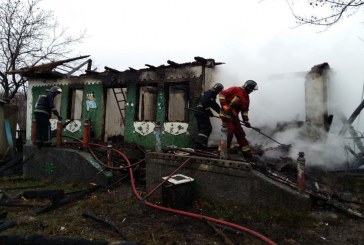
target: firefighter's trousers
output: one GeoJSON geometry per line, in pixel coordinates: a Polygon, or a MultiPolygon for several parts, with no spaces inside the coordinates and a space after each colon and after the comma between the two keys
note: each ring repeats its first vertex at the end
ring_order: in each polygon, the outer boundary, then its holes
{"type": "Polygon", "coordinates": [[[236,138],[238,143],[242,150],[243,154],[250,156],[251,154],[249,143],[245,137],[246,136],[244,131],[239,120],[230,120],[222,119],[223,126],[228,128],[227,129],[228,134],[227,137],[227,147],[229,150],[234,134],[236,138]]]}
{"type": "Polygon", "coordinates": [[[198,134],[195,140],[195,148],[207,147],[209,135],[211,134],[212,130],[212,126],[210,121],[210,117],[206,115],[202,114],[197,114],[194,116],[196,116],[198,127],[198,134]]]}
{"type": "Polygon", "coordinates": [[[41,113],[37,112],[33,114],[35,114],[36,124],[36,143],[38,144],[45,143],[49,143],[50,141],[50,116],[44,113],[41,113]]]}

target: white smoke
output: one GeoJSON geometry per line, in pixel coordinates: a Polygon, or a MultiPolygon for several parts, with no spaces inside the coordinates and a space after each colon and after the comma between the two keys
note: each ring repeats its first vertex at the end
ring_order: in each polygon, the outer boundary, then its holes
{"type": "Polygon", "coordinates": [[[348,160],[348,156],[345,150],[345,142],[342,136],[338,136],[338,134],[334,133],[328,133],[326,138],[325,136],[322,140],[312,141],[304,136],[304,132],[305,128],[303,127],[300,129],[291,129],[284,132],[278,133],[274,135],[278,141],[285,142],[285,144],[291,145],[289,153],[289,157],[293,159],[297,158],[299,152],[304,152],[306,160],[306,165],[311,166],[322,166],[328,169],[343,168],[343,164],[345,164],[348,160]]]}
{"type": "MultiPolygon", "coordinates": [[[[305,127],[297,128],[289,128],[282,132],[271,134],[280,122],[305,122],[305,91],[304,87],[305,77],[303,73],[301,76],[290,76],[282,77],[277,81],[261,80],[255,79],[258,82],[259,90],[250,95],[251,102],[249,115],[251,124],[256,127],[264,129],[261,131],[283,145],[290,145],[289,157],[296,159],[300,151],[305,152],[307,165],[316,166],[316,165],[323,166],[328,169],[342,168],[347,167],[346,164],[353,160],[353,156],[349,154],[345,149],[346,145],[352,143],[352,140],[346,139],[338,134],[343,125],[340,117],[340,113],[348,117],[355,109],[360,102],[358,90],[362,90],[359,82],[356,90],[352,87],[345,89],[348,85],[343,82],[348,77],[354,77],[352,73],[341,69],[335,69],[331,76],[329,90],[329,114],[334,115],[333,120],[330,130],[322,140],[314,141],[305,135],[305,127]],[[346,97],[346,90],[351,91],[358,99],[346,97]],[[354,103],[355,99],[357,104],[354,103]]],[[[251,129],[244,128],[247,138],[252,146],[256,145],[266,149],[279,146],[279,144],[251,129]]],[[[220,67],[219,77],[218,81],[223,83],[225,87],[234,86],[240,86],[245,80],[238,75],[234,76],[225,72],[220,67]],[[238,81],[234,83],[224,82],[225,81],[238,81]]],[[[213,126],[213,134],[210,136],[209,145],[217,145],[220,137],[221,121],[215,118],[212,120],[213,126]]],[[[312,64],[305,69],[309,71],[311,67],[318,64],[312,64]]],[[[248,76],[246,79],[254,79],[248,76]]],[[[360,118],[359,116],[356,123],[360,118]]]]}

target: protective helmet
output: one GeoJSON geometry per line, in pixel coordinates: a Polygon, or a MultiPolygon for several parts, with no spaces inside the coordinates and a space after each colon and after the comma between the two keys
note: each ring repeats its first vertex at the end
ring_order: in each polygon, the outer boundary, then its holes
{"type": "Polygon", "coordinates": [[[224,89],[224,87],[221,83],[217,83],[211,88],[218,93],[224,89]]]}
{"type": "Polygon", "coordinates": [[[258,86],[256,82],[252,80],[247,80],[242,87],[246,90],[248,94],[255,90],[258,90],[258,86]]]}
{"type": "Polygon", "coordinates": [[[48,90],[53,93],[53,94],[62,93],[62,89],[58,86],[54,86],[50,88],[52,89],[48,90]]]}

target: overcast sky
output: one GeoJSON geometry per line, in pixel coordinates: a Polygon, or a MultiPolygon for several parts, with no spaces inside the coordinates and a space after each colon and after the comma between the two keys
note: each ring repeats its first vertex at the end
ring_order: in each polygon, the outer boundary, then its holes
{"type": "Polygon", "coordinates": [[[160,0],[135,0],[131,1],[111,0],[96,1],[84,0],[64,0],[60,1],[44,0],[41,7],[54,11],[60,23],[74,33],[86,29],[89,37],[75,49],[75,55],[90,55],[99,71],[103,71],[105,65],[122,71],[132,67],[136,69],[145,68],[144,64],[158,65],[166,64],[168,59],[181,63],[193,61],[194,56],[213,58],[217,61],[227,63],[218,68],[220,81],[227,86],[240,85],[247,79],[255,79],[259,85],[259,90],[251,95],[251,106],[250,113],[252,124],[259,125],[294,119],[304,120],[304,77],[289,76],[295,72],[308,71],[314,65],[327,62],[335,72],[335,82],[332,86],[335,90],[332,95],[332,101],[337,102],[334,107],[341,107],[348,117],[360,103],[364,79],[364,43],[360,38],[364,38],[364,30],[362,22],[364,18],[362,11],[323,32],[316,27],[310,26],[296,27],[296,22],[285,0],[246,1],[186,0],[182,1],[160,0]],[[270,77],[275,74],[287,74],[286,78],[274,79],[270,77]]]}

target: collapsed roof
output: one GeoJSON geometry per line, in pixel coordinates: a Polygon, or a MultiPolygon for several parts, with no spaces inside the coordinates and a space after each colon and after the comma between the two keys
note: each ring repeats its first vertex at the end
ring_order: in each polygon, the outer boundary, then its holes
{"type": "MultiPolygon", "coordinates": [[[[87,68],[84,70],[86,74],[95,75],[104,73],[102,72],[97,72],[96,69],[92,70],[91,68],[93,60],[89,59],[82,63],[74,67],[70,66],[68,63],[79,60],[84,59],[89,57],[89,55],[82,56],[53,62],[52,62],[35,66],[26,67],[14,70],[7,72],[7,74],[18,74],[25,77],[30,78],[61,78],[68,77],[78,71],[87,64],[87,68]]],[[[202,66],[206,67],[211,68],[218,65],[225,64],[222,62],[215,62],[215,60],[210,58],[206,59],[202,57],[197,56],[193,58],[196,60],[192,62],[178,63],[171,60],[167,60],[167,65],[161,64],[163,65],[155,66],[148,64],[144,65],[149,68],[135,69],[130,66],[128,70],[122,71],[106,66],[104,67],[105,71],[103,72],[120,74],[124,73],[127,74],[131,72],[155,71],[167,68],[177,68],[198,66],[202,66]]]]}

